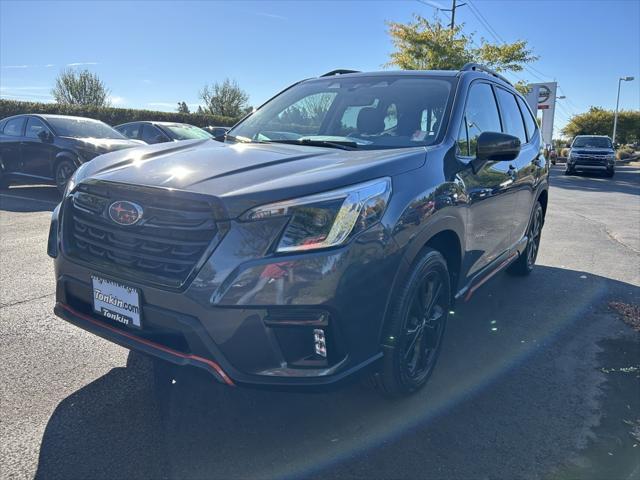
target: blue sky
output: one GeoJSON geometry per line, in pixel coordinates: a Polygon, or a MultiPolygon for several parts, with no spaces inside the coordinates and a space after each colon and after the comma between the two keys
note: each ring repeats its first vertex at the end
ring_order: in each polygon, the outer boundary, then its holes
{"type": "MultiPolygon", "coordinates": [[[[449,8],[451,0],[345,1],[174,2],[166,1],[124,2],[37,2],[0,0],[0,96],[7,98],[50,102],[49,92],[59,71],[70,64],[96,72],[110,88],[113,105],[173,111],[178,100],[196,106],[202,85],[232,77],[249,93],[251,105],[257,105],[298,79],[314,76],[336,68],[380,70],[393,49],[384,21],[408,21],[414,12],[430,18],[439,13],[434,4],[449,8]]],[[[619,76],[634,75],[637,80],[623,84],[621,108],[640,109],[640,0],[470,0],[474,8],[465,5],[457,10],[456,23],[464,23],[466,32],[494,41],[494,35],[508,42],[524,38],[540,59],[532,68],[515,76],[528,81],[557,80],[566,98],[557,109],[556,126],[561,127],[571,114],[586,110],[591,104],[613,109],[619,76]]]]}

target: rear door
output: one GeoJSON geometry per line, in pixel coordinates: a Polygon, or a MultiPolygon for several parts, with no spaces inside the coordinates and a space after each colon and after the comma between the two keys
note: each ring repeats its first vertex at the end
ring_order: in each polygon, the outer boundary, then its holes
{"type": "MultiPolygon", "coordinates": [[[[463,182],[468,196],[468,212],[466,232],[466,240],[467,252],[464,269],[472,276],[504,257],[510,249],[513,224],[513,211],[515,207],[515,197],[513,193],[514,171],[510,162],[487,161],[475,174],[469,166],[457,174],[463,182]]],[[[475,158],[478,137],[484,132],[502,132],[502,125],[492,85],[482,81],[475,81],[471,86],[467,97],[464,116],[459,129],[457,145],[457,154],[460,161],[467,163],[475,158]]]]}
{"type": "Polygon", "coordinates": [[[20,151],[20,145],[24,131],[24,127],[26,122],[26,117],[21,116],[7,120],[0,136],[0,160],[2,164],[3,171],[7,173],[21,173],[22,169],[20,151]]]}
{"type": "Polygon", "coordinates": [[[24,137],[21,143],[21,154],[24,173],[37,177],[53,179],[53,169],[52,165],[55,154],[55,147],[53,141],[53,134],[45,124],[37,117],[28,117],[24,137]],[[48,131],[51,135],[51,140],[44,141],[37,135],[43,131],[48,131]]]}

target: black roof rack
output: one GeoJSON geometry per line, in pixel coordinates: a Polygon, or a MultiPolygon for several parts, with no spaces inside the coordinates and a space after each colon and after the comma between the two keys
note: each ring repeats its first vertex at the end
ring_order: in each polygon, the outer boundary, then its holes
{"type": "Polygon", "coordinates": [[[511,82],[502,75],[491,69],[483,65],[476,63],[466,63],[460,71],[481,71],[489,74],[507,83],[508,84],[513,86],[511,82]]]}
{"type": "Polygon", "coordinates": [[[360,71],[345,69],[337,69],[326,73],[320,76],[321,77],[326,77],[330,76],[346,74],[353,73],[360,73],[360,71]]]}

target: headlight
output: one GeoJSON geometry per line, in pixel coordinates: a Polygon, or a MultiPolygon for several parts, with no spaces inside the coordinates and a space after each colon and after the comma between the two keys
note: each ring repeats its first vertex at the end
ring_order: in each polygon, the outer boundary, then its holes
{"type": "Polygon", "coordinates": [[[277,217],[288,216],[290,219],[277,247],[277,252],[290,252],[332,247],[344,243],[351,235],[364,230],[380,220],[386,208],[391,192],[391,178],[384,178],[338,190],[258,207],[251,210],[242,216],[242,220],[256,220],[277,217]]]}

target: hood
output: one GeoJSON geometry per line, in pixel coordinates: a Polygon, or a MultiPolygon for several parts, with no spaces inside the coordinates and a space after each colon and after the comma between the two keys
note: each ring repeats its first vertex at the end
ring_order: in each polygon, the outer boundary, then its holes
{"type": "Polygon", "coordinates": [[[82,181],[104,181],[181,190],[215,197],[221,201],[229,218],[235,218],[253,206],[325,191],[376,178],[394,175],[421,167],[426,160],[426,149],[422,147],[402,149],[350,151],[307,146],[272,144],[230,144],[209,140],[194,140],[141,147],[100,156],[88,163],[82,174],[82,181]]]}
{"type": "Polygon", "coordinates": [[[138,140],[126,139],[111,139],[91,138],[61,137],[66,140],[73,143],[79,148],[96,152],[97,154],[101,154],[142,145],[145,143],[138,140]]]}

